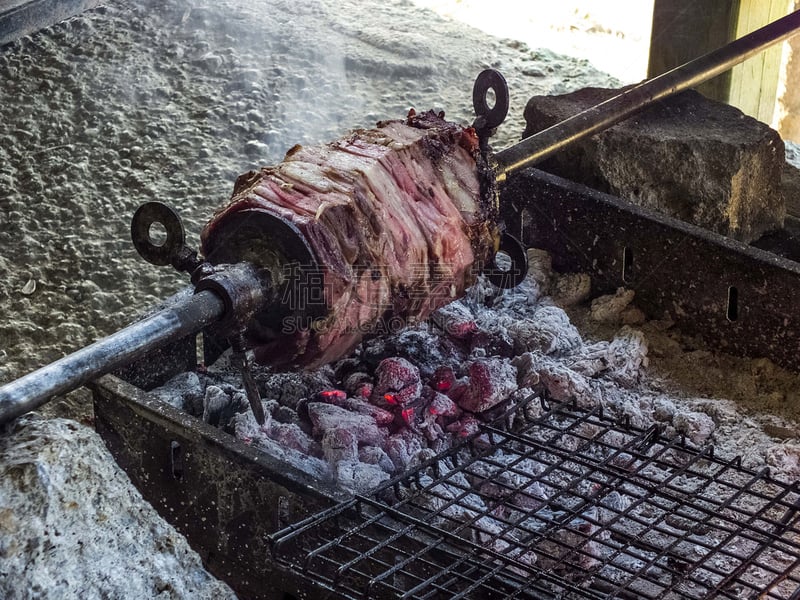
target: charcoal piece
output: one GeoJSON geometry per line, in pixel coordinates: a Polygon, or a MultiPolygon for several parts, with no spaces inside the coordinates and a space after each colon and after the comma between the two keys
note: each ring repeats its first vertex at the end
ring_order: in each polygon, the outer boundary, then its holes
{"type": "Polygon", "coordinates": [[[607,360],[610,378],[623,386],[630,387],[639,382],[648,364],[648,349],[647,342],[643,333],[628,326],[623,326],[615,335],[607,349],[607,360]]]}
{"type": "Polygon", "coordinates": [[[569,358],[565,365],[570,369],[588,378],[594,377],[602,373],[608,369],[609,365],[609,342],[603,341],[585,345],[577,349],[569,358]]]}
{"type": "Polygon", "coordinates": [[[286,448],[293,449],[308,455],[315,455],[320,453],[319,445],[296,424],[292,423],[281,423],[274,420],[270,420],[266,429],[266,433],[269,438],[277,442],[286,448]]]}
{"type": "Polygon", "coordinates": [[[440,329],[447,335],[457,340],[468,340],[478,329],[473,313],[460,301],[455,301],[437,310],[432,316],[432,320],[436,325],[440,329]]]}
{"type": "Polygon", "coordinates": [[[373,417],[355,413],[333,405],[317,402],[310,402],[307,406],[309,417],[314,427],[315,435],[322,435],[329,430],[336,429],[349,429],[356,437],[359,444],[384,446],[388,434],[385,429],[379,428],[373,417]]]}
{"type": "Polygon", "coordinates": [[[532,365],[539,378],[539,385],[546,389],[550,397],[558,401],[576,401],[579,407],[590,408],[596,405],[598,400],[588,380],[582,375],[555,361],[543,357],[539,359],[538,364],[532,365]]]}
{"type": "Polygon", "coordinates": [[[371,398],[372,402],[380,406],[403,406],[412,402],[420,396],[422,389],[419,369],[409,361],[401,357],[392,357],[382,360],[375,371],[376,381],[371,398]]]}
{"type": "Polygon", "coordinates": [[[473,416],[467,414],[447,426],[447,431],[452,433],[461,438],[466,438],[478,432],[480,428],[480,422],[473,416]]]}
{"type": "Polygon", "coordinates": [[[472,412],[479,413],[487,410],[507,399],[512,392],[517,389],[517,374],[516,367],[508,361],[497,358],[488,358],[474,361],[468,368],[469,378],[469,387],[458,401],[459,407],[472,412]]]}
{"type": "Polygon", "coordinates": [[[454,369],[450,366],[440,366],[435,370],[430,378],[429,383],[430,387],[437,391],[437,392],[446,393],[452,388],[456,380],[454,369]]]}
{"type": "Polygon", "coordinates": [[[452,385],[446,394],[451,400],[458,404],[465,393],[466,393],[470,386],[468,377],[464,376],[454,381],[452,385]]]}
{"type": "Polygon", "coordinates": [[[184,410],[194,416],[200,416],[203,412],[203,401],[205,393],[205,386],[196,372],[190,371],[175,376],[161,386],[149,391],[153,396],[179,409],[184,410]]]}
{"type": "Polygon", "coordinates": [[[361,396],[365,384],[372,385],[372,378],[369,374],[362,371],[356,371],[349,374],[343,381],[343,387],[347,394],[352,397],[357,396],[361,396]]]}
{"type": "Polygon", "coordinates": [[[362,446],[358,451],[358,459],[362,462],[377,465],[388,474],[393,474],[395,471],[395,466],[388,454],[383,449],[376,446],[362,446]]]}
{"type": "Polygon", "coordinates": [[[281,423],[290,423],[299,424],[299,417],[296,411],[288,407],[284,406],[278,406],[273,413],[273,418],[277,421],[281,423]]]}
{"type": "Polygon", "coordinates": [[[446,395],[438,392],[434,392],[425,410],[429,414],[435,418],[446,417],[456,417],[460,415],[461,411],[456,403],[446,395]]]}
{"type": "Polygon", "coordinates": [[[330,466],[322,459],[291,447],[270,437],[270,429],[275,424],[269,422],[263,426],[259,425],[252,413],[248,410],[234,416],[230,424],[236,437],[244,443],[255,447],[278,460],[282,460],[297,469],[320,481],[330,481],[332,476],[330,466]]]}
{"type": "Polygon", "coordinates": [[[661,396],[662,397],[655,398],[652,403],[653,411],[653,420],[661,422],[671,422],[677,410],[674,402],[667,397],[661,396]]]}
{"type": "Polygon", "coordinates": [[[421,437],[407,429],[404,429],[397,433],[390,436],[383,447],[394,465],[397,471],[406,471],[413,463],[418,453],[422,451],[426,446],[425,442],[421,437]]]}
{"type": "Polygon", "coordinates": [[[690,441],[697,446],[701,446],[705,444],[713,434],[716,428],[714,421],[709,415],[699,412],[686,411],[684,412],[678,412],[673,416],[672,423],[676,430],[690,441]]]}
{"type": "Polygon", "coordinates": [[[426,379],[431,376],[436,366],[443,365],[457,366],[464,358],[466,349],[455,343],[448,337],[439,334],[438,328],[426,323],[413,327],[408,327],[395,335],[376,338],[365,342],[362,346],[362,358],[374,368],[386,357],[394,356],[404,358],[415,364],[420,371],[421,376],[426,379]]]}
{"type": "Polygon", "coordinates": [[[561,354],[570,352],[582,346],[582,339],[576,327],[572,325],[567,314],[560,307],[543,305],[533,310],[529,318],[517,319],[507,327],[514,344],[514,350],[518,355],[528,351],[537,351],[547,354],[561,354]]]}
{"type": "Polygon", "coordinates": [[[517,382],[520,387],[528,388],[532,388],[541,382],[538,370],[541,365],[540,357],[529,352],[526,352],[516,357],[512,360],[512,364],[517,368],[517,382]]]}
{"type": "Polygon", "coordinates": [[[202,421],[216,426],[221,424],[221,418],[224,413],[230,411],[230,406],[234,400],[220,388],[214,385],[209,385],[206,389],[203,401],[203,408],[202,421]]]}
{"type": "Polygon", "coordinates": [[[388,426],[395,420],[395,416],[392,412],[383,409],[359,398],[348,398],[343,402],[342,406],[350,411],[368,416],[374,419],[378,426],[388,426]]]}
{"type": "Polygon", "coordinates": [[[302,399],[308,398],[321,391],[336,388],[328,370],[318,370],[316,371],[304,371],[280,373],[269,372],[263,375],[257,376],[260,391],[264,397],[276,399],[282,405],[295,409],[302,399]]]}
{"type": "Polygon", "coordinates": [[[344,460],[337,463],[336,474],[337,481],[341,487],[355,494],[365,494],[372,493],[378,486],[389,478],[389,474],[378,465],[361,462],[357,460],[348,461],[344,460]]]}
{"type": "Polygon", "coordinates": [[[335,468],[336,464],[341,461],[357,461],[359,456],[358,447],[358,439],[354,433],[345,428],[328,429],[323,435],[321,444],[324,457],[328,461],[332,468],[335,468]]]}

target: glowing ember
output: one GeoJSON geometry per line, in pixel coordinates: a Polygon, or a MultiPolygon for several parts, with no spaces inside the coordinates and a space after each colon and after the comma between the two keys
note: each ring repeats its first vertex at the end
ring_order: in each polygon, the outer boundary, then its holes
{"type": "Polygon", "coordinates": [[[440,392],[448,392],[451,388],[456,380],[454,372],[452,368],[448,366],[444,366],[436,369],[431,379],[431,386],[436,390],[440,392]]]}

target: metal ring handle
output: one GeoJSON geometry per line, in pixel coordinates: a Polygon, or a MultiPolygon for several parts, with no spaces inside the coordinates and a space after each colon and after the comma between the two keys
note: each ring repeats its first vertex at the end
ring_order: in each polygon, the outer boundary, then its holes
{"type": "Polygon", "coordinates": [[[488,129],[494,129],[502,123],[507,115],[509,108],[509,95],[507,83],[504,77],[499,71],[492,69],[486,69],[477,76],[473,88],[473,107],[478,117],[484,117],[484,126],[488,129]],[[490,108],[487,98],[488,90],[493,90],[495,98],[494,105],[490,108]]]}
{"type": "Polygon", "coordinates": [[[131,235],[134,246],[140,255],[149,263],[159,266],[171,265],[172,260],[185,245],[185,232],[181,219],[173,209],[161,202],[152,201],[141,205],[134,214],[131,225],[131,235]],[[157,223],[164,227],[166,234],[166,239],[160,244],[155,241],[151,235],[151,226],[157,223]]]}
{"type": "Polygon", "coordinates": [[[507,233],[503,233],[501,237],[498,252],[485,267],[483,272],[494,285],[502,289],[509,289],[517,286],[525,279],[528,269],[527,253],[525,248],[521,242],[511,235],[507,233]],[[496,264],[497,254],[505,253],[510,259],[511,263],[508,269],[502,268],[496,264]]]}

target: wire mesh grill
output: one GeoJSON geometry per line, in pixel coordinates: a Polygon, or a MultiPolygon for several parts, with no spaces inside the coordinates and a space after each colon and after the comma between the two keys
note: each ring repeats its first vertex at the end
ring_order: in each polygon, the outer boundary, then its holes
{"type": "Polygon", "coordinates": [[[638,430],[607,418],[600,410],[584,411],[571,404],[544,405],[537,399],[513,414],[526,414],[509,427],[510,413],[483,427],[476,436],[380,487],[371,497],[359,496],[275,534],[271,539],[275,561],[307,583],[354,598],[800,598],[800,487],[772,480],[767,469],[757,472],[742,467],[739,461],[716,458],[711,447],[699,451],[661,437],[657,428],[638,430]]]}

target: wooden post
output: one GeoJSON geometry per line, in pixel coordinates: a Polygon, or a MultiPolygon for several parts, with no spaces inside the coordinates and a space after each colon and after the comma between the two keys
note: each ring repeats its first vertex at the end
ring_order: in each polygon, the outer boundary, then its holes
{"type": "MultiPolygon", "coordinates": [[[[735,67],[731,73],[731,83],[728,101],[731,105],[738,107],[744,112],[768,124],[772,124],[776,102],[784,45],[780,44],[773,47],[735,67]]],[[[789,13],[790,2],[786,0],[740,0],[740,8],[735,37],[739,37],[789,13]]]]}
{"type": "MultiPolygon", "coordinates": [[[[739,1],[723,0],[705,0],[701,2],[694,0],[655,0],[654,5],[648,72],[648,77],[654,77],[722,46],[734,38],[736,22],[739,9],[739,1]]],[[[731,78],[730,72],[698,86],[697,90],[710,98],[723,102],[728,101],[731,78]]]]}
{"type": "MultiPolygon", "coordinates": [[[[655,0],[648,75],[652,77],[717,48],[776,19],[789,13],[793,0],[707,0],[701,3],[694,0],[655,0]]],[[[747,114],[771,125],[775,107],[784,45],[778,45],[735,67],[730,72],[700,86],[698,90],[708,97],[734,105],[747,114]]]]}

